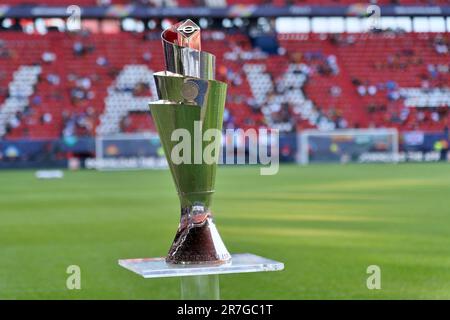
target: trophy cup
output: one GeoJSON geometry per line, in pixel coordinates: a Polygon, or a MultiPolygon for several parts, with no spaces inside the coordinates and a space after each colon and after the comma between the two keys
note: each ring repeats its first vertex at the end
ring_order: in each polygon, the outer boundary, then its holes
{"type": "Polygon", "coordinates": [[[215,56],[201,50],[200,29],[192,20],[187,20],[174,25],[162,33],[162,39],[166,70],[154,74],[159,100],[149,104],[179,197],[181,206],[181,219],[175,238],[166,258],[167,263],[180,264],[220,264],[228,262],[231,258],[215,226],[210,208],[214,190],[215,176],[220,145],[220,137],[213,142],[217,151],[213,163],[203,163],[203,150],[209,143],[203,142],[203,133],[209,129],[222,130],[222,121],[227,87],[225,83],[215,80],[215,56]],[[190,156],[185,163],[176,163],[171,156],[173,149],[178,142],[172,139],[173,132],[181,129],[189,132],[191,151],[190,156]]]}
{"type": "Polygon", "coordinates": [[[226,95],[226,84],[215,80],[215,56],[201,50],[200,35],[200,28],[189,19],[174,25],[162,33],[162,39],[166,70],[154,74],[159,100],[149,104],[179,197],[181,208],[181,218],[175,238],[166,257],[127,259],[119,259],[119,265],[145,278],[179,277],[181,281],[181,299],[220,299],[219,274],[225,274],[284,270],[283,263],[248,253],[229,254],[215,226],[210,208],[214,188],[215,176],[219,153],[223,114],[226,95]],[[187,154],[183,154],[184,161],[180,161],[171,155],[178,145],[177,132],[186,132],[190,142],[187,154]],[[209,150],[211,144],[216,151],[206,162],[203,151],[209,150]],[[212,130],[217,133],[214,140],[203,141],[203,137],[212,130]]]}

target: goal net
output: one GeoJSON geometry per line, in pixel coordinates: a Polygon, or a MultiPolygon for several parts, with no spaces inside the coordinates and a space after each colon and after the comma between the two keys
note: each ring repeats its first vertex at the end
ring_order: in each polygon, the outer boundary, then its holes
{"type": "Polygon", "coordinates": [[[398,131],[395,129],[351,129],[349,130],[319,131],[320,130],[304,130],[299,134],[298,161],[303,164],[314,163],[339,163],[356,162],[360,163],[367,162],[397,162],[399,154],[399,146],[398,131]]]}
{"type": "Polygon", "coordinates": [[[95,158],[86,163],[86,167],[101,170],[115,170],[138,169],[151,169],[166,168],[167,164],[158,135],[154,133],[140,133],[126,134],[122,133],[106,136],[97,136],[95,148],[96,152],[95,158]]]}

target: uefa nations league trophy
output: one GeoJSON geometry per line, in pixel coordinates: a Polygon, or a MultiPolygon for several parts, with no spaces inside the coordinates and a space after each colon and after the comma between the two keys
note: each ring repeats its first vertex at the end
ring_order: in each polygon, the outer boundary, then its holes
{"type": "Polygon", "coordinates": [[[215,175],[219,156],[222,120],[226,96],[226,84],[215,79],[215,56],[201,50],[200,28],[189,19],[172,26],[162,33],[162,39],[166,70],[154,74],[159,100],[150,103],[150,107],[179,197],[181,206],[181,218],[177,233],[166,258],[121,259],[118,264],[146,278],[173,277],[181,277],[181,295],[183,299],[219,299],[219,286],[218,275],[223,274],[283,270],[283,263],[246,253],[230,255],[223,242],[214,223],[210,208],[212,196],[214,192],[215,175]],[[180,152],[173,152],[178,150],[179,139],[183,134],[190,139],[189,148],[183,150],[180,162],[180,152]],[[207,139],[203,136],[210,131],[218,133],[215,138],[207,139]],[[212,161],[205,159],[206,151],[212,149],[212,161]]]}
{"type": "Polygon", "coordinates": [[[220,140],[213,141],[217,155],[212,164],[208,164],[203,161],[203,151],[209,143],[203,142],[203,133],[209,129],[222,130],[222,121],[226,95],[226,84],[215,79],[215,56],[201,50],[200,28],[189,19],[163,31],[162,38],[166,70],[154,74],[159,100],[150,103],[151,114],[155,122],[176,187],[181,202],[181,220],[176,236],[165,261],[176,264],[218,264],[227,262],[231,258],[215,226],[210,209],[211,199],[214,192],[215,174],[219,156],[220,140]],[[190,150],[189,155],[181,164],[173,158],[173,150],[178,141],[173,141],[172,134],[181,129],[188,133],[190,150]]]}

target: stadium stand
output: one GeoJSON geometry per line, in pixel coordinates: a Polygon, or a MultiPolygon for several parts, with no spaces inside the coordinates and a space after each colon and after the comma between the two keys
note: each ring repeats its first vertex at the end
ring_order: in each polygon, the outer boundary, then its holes
{"type": "Polygon", "coordinates": [[[19,120],[17,115],[22,113],[29,103],[29,98],[34,92],[33,88],[36,83],[41,70],[41,66],[27,66],[22,65],[14,74],[13,79],[9,84],[8,91],[8,96],[5,100],[4,104],[0,107],[0,135],[5,134],[8,126],[17,124],[19,120]]]}
{"type": "Polygon", "coordinates": [[[287,52],[301,52],[301,59],[315,66],[314,71],[305,89],[306,95],[332,117],[342,114],[350,127],[390,126],[405,129],[440,130],[449,119],[447,109],[448,104],[427,104],[426,110],[417,108],[407,108],[401,94],[403,88],[415,88],[417,93],[425,98],[433,88],[448,88],[449,79],[448,48],[448,35],[424,33],[366,33],[362,34],[343,34],[337,35],[303,34],[281,36],[280,43],[287,48],[287,52]],[[339,69],[336,73],[328,65],[329,58],[336,59],[339,69]],[[443,53],[439,53],[436,46],[440,40],[445,48],[443,53]]]}
{"type": "MultiPolygon", "coordinates": [[[[205,49],[217,55],[218,79],[229,83],[229,95],[224,119],[226,127],[277,127],[285,131],[292,131],[297,128],[394,127],[401,129],[441,130],[449,121],[448,105],[449,61],[448,34],[420,33],[318,34],[282,34],[278,36],[280,54],[268,55],[257,48],[253,48],[247,35],[239,33],[205,32],[205,49]]],[[[9,91],[0,92],[0,104],[6,104],[15,95],[10,92],[14,87],[13,72],[24,72],[24,66],[39,66],[40,74],[32,92],[27,89],[28,103],[15,109],[13,122],[0,122],[0,132],[5,132],[7,139],[27,138],[55,138],[63,136],[93,136],[97,133],[127,132],[155,130],[146,110],[146,102],[155,96],[150,72],[164,69],[158,32],[141,33],[93,34],[86,33],[71,35],[55,32],[44,35],[29,35],[17,32],[2,32],[0,46],[1,88],[9,86],[9,91]]]]}

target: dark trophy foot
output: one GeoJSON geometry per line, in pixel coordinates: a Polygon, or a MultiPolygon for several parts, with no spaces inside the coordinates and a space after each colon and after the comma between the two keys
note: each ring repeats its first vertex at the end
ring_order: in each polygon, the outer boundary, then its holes
{"type": "Polygon", "coordinates": [[[231,257],[224,244],[210,214],[207,214],[202,217],[197,216],[188,223],[181,224],[173,243],[166,258],[166,262],[176,264],[222,264],[229,261],[231,257]]]}

